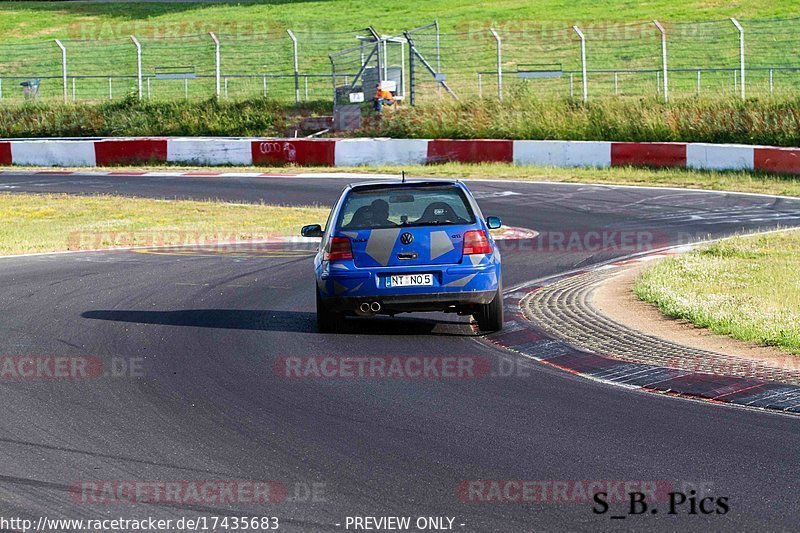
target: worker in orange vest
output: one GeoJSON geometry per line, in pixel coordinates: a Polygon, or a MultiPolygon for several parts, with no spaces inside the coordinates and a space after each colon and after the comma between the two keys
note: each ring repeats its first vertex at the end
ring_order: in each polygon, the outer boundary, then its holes
{"type": "Polygon", "coordinates": [[[377,113],[382,113],[382,109],[383,105],[395,105],[396,100],[390,91],[383,90],[380,84],[376,84],[376,91],[374,99],[374,108],[377,113]]]}

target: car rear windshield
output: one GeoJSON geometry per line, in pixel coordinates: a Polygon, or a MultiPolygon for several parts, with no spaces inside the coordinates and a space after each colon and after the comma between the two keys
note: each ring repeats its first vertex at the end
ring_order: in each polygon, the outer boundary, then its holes
{"type": "Polygon", "coordinates": [[[340,212],[338,228],[345,230],[352,230],[435,225],[448,225],[471,224],[475,222],[475,217],[462,189],[456,186],[442,186],[411,187],[397,188],[382,188],[354,190],[349,193],[340,212]]]}

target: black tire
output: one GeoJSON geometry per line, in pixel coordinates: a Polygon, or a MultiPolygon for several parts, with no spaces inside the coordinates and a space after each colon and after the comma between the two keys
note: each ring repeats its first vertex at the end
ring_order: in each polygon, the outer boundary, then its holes
{"type": "Polygon", "coordinates": [[[478,310],[474,315],[478,323],[479,331],[488,333],[500,331],[503,327],[504,318],[503,303],[502,286],[498,285],[498,289],[494,298],[490,303],[486,304],[480,305],[478,310]]]}
{"type": "Polygon", "coordinates": [[[317,325],[319,333],[335,333],[340,329],[343,317],[340,313],[330,310],[325,306],[318,289],[316,290],[316,307],[317,325]]]}

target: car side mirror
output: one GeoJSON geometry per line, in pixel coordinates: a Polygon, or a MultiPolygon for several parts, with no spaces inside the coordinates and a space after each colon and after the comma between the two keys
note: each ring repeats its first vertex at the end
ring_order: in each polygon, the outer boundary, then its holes
{"type": "Polygon", "coordinates": [[[487,227],[491,230],[493,229],[497,229],[501,228],[502,224],[501,220],[499,217],[493,216],[489,216],[486,220],[487,227]]]}
{"type": "Polygon", "coordinates": [[[314,224],[312,225],[307,225],[302,227],[301,232],[302,237],[323,237],[323,230],[319,224],[314,224]]]}

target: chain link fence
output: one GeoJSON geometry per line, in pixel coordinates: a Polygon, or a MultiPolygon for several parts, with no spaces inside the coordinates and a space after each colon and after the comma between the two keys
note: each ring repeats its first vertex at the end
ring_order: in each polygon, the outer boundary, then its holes
{"type": "Polygon", "coordinates": [[[72,101],[100,101],[130,96],[147,100],[199,99],[217,95],[225,100],[265,97],[287,102],[332,99],[355,92],[354,79],[367,102],[371,100],[372,82],[388,80],[400,98],[412,103],[443,99],[514,98],[530,94],[546,97],[660,96],[725,95],[751,96],[794,93],[800,81],[799,37],[793,29],[799,19],[726,20],[703,22],[644,22],[613,24],[511,22],[498,27],[464,25],[445,33],[436,22],[395,34],[382,34],[371,28],[344,32],[278,31],[259,33],[204,33],[193,35],[50,40],[40,42],[0,43],[0,102],[17,102],[32,98],[72,101]],[[24,89],[37,80],[38,92],[24,89]]]}

